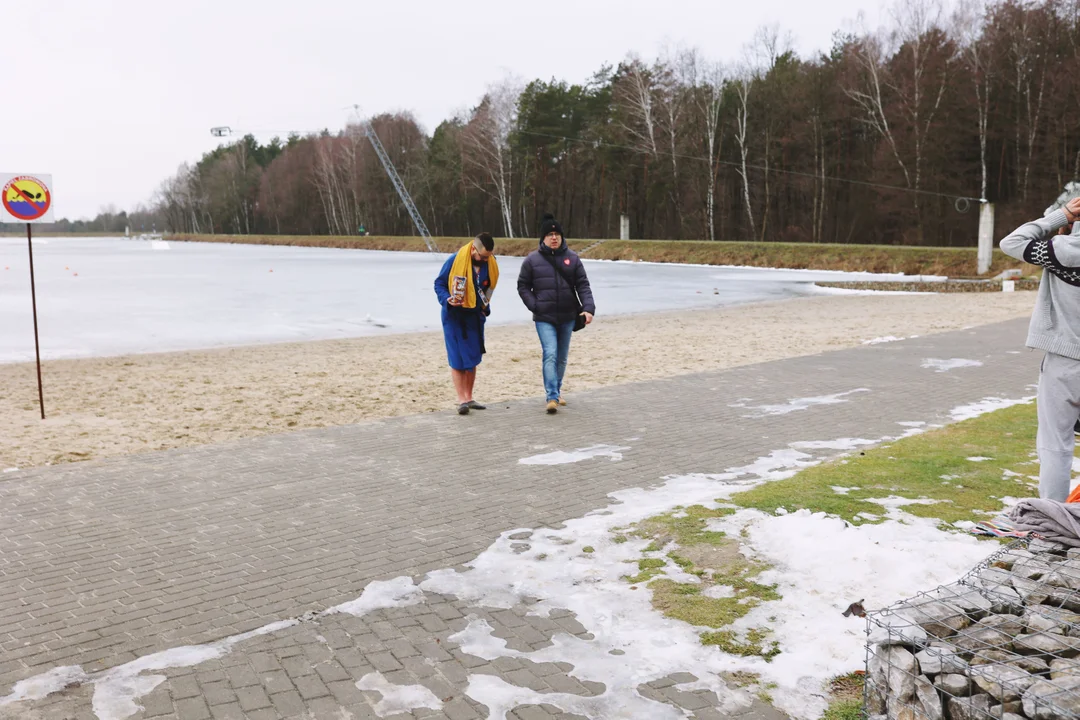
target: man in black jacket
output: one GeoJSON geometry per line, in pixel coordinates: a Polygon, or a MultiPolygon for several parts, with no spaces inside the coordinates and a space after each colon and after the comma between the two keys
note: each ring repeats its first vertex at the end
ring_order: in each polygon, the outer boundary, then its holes
{"type": "Polygon", "coordinates": [[[545,214],[541,224],[539,248],[528,255],[523,262],[518,280],[518,292],[525,305],[532,313],[543,352],[543,375],[548,414],[556,413],[559,405],[566,405],[560,394],[566,367],[571,336],[577,322],[580,328],[592,322],[595,309],[591,288],[584,268],[577,254],[567,248],[561,227],[551,214],[545,214]]]}

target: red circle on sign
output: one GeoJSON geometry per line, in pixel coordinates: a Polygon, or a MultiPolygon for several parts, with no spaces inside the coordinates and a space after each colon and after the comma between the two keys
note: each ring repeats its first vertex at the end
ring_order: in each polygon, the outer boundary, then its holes
{"type": "Polygon", "coordinates": [[[17,219],[23,221],[33,221],[45,215],[51,206],[51,194],[45,183],[31,176],[17,176],[9,181],[0,191],[0,202],[8,213],[17,219]]]}

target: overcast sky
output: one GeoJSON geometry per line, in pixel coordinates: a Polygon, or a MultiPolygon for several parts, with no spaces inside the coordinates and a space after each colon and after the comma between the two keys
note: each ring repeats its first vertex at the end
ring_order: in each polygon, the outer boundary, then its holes
{"type": "Polygon", "coordinates": [[[149,200],[162,180],[220,143],[208,133],[211,126],[226,125],[266,141],[275,134],[342,128],[356,103],[364,115],[410,109],[429,133],[439,122],[477,103],[487,85],[511,73],[525,79],[583,81],[605,63],[617,63],[630,52],[653,59],[664,45],[697,47],[711,60],[734,61],[760,25],[777,23],[794,36],[796,49],[804,56],[829,48],[834,31],[848,28],[861,10],[873,27],[879,15],[879,0],[549,0],[529,3],[510,0],[325,0],[318,2],[266,0],[55,0],[45,3],[8,5],[0,54],[7,81],[0,93],[0,172],[53,173],[55,217],[92,217],[109,202],[124,210],[149,200]]]}

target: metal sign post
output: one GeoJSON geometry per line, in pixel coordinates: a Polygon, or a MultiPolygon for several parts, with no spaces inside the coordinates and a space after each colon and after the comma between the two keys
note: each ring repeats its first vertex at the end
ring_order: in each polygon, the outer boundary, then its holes
{"type": "Polygon", "coordinates": [[[32,237],[32,224],[39,222],[53,222],[51,181],[51,175],[32,175],[0,174],[0,222],[26,222],[27,232],[32,306],[38,389],[41,420],[45,419],[39,335],[36,301],[36,287],[33,260],[32,237]]]}
{"type": "Polygon", "coordinates": [[[36,292],[33,259],[31,227],[31,223],[26,224],[27,231],[32,304],[37,372],[37,378],[41,419],[45,420],[45,414],[43,400],[43,392],[38,324],[36,304],[36,292]]]}

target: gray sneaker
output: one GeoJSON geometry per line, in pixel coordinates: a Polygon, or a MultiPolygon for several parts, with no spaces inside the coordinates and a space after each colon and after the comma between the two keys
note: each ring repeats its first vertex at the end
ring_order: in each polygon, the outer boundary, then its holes
{"type": "Polygon", "coordinates": [[[469,403],[461,403],[459,406],[457,411],[459,415],[465,415],[469,414],[470,408],[469,403]]]}

